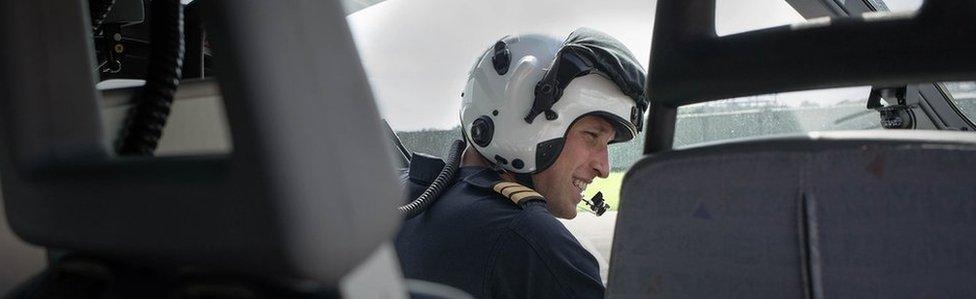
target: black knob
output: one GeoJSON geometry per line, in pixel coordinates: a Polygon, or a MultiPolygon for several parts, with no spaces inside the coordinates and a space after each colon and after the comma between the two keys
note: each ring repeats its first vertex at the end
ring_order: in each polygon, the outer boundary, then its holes
{"type": "Polygon", "coordinates": [[[507,44],[503,41],[498,41],[494,47],[492,59],[493,66],[497,74],[501,76],[507,73],[511,60],[510,54],[510,50],[507,48],[507,44]]]}
{"type": "Polygon", "coordinates": [[[481,116],[472,123],[470,135],[473,142],[477,145],[481,147],[485,147],[489,145],[492,140],[494,128],[493,127],[493,121],[487,116],[481,116]]]}

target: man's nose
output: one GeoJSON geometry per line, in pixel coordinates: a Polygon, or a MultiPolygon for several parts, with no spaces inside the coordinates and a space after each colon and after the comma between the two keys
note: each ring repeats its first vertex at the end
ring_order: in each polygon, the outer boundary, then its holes
{"type": "Polygon", "coordinates": [[[608,150],[605,146],[601,151],[595,153],[591,161],[591,165],[593,169],[597,172],[597,176],[601,178],[607,178],[609,174],[610,166],[608,155],[608,150]]]}

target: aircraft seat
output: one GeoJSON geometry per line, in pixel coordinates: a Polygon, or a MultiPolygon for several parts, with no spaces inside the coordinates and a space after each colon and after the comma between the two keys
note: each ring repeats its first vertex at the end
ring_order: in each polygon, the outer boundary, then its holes
{"type": "Polygon", "coordinates": [[[643,158],[630,169],[624,179],[609,272],[608,294],[613,297],[685,297],[814,298],[901,297],[956,298],[976,296],[976,238],[972,238],[976,221],[976,136],[966,132],[874,131],[866,132],[833,132],[727,142],[665,152],[643,158]]]}

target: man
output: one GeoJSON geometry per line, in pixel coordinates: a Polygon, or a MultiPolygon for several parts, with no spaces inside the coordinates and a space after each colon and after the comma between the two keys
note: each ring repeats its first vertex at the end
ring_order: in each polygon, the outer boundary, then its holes
{"type": "MultiPolygon", "coordinates": [[[[442,283],[462,289],[479,298],[602,298],[604,290],[596,261],[555,217],[574,219],[584,190],[595,177],[606,178],[609,172],[608,144],[630,140],[639,132],[647,101],[643,91],[644,71],[630,52],[616,40],[602,33],[585,28],[573,32],[565,41],[542,35],[506,36],[485,52],[471,71],[462,97],[461,120],[464,137],[468,143],[454,184],[426,211],[406,221],[397,237],[396,246],[406,277],[442,283]]],[[[438,168],[412,165],[409,173],[411,194],[416,197],[437,173],[421,170],[438,168]]],[[[419,155],[412,163],[428,163],[419,155]]]]}

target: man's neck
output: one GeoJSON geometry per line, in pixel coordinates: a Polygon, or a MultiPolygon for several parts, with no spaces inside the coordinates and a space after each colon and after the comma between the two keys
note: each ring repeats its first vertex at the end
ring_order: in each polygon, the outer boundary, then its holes
{"type": "MultiPolygon", "coordinates": [[[[460,166],[476,166],[488,168],[492,166],[485,158],[472,147],[470,145],[466,147],[462,155],[462,160],[460,166]]],[[[503,171],[498,175],[505,181],[512,182],[516,182],[513,175],[507,171],[503,171]]]]}
{"type": "Polygon", "coordinates": [[[467,146],[462,154],[461,166],[473,166],[490,167],[490,165],[474,148],[470,146],[467,146]]]}

